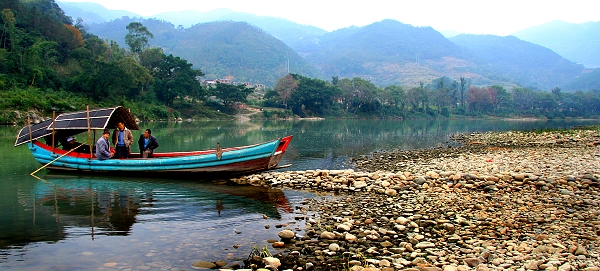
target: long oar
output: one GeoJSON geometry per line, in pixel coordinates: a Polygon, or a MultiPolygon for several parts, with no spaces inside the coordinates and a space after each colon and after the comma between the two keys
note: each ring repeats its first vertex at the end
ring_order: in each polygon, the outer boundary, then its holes
{"type": "MultiPolygon", "coordinates": [[[[31,176],[34,176],[34,174],[43,169],[54,162],[65,156],[70,153],[74,151],[78,148],[84,145],[85,144],[80,144],[80,145],[70,150],[64,154],[51,161],[34,171],[35,172],[30,173],[31,176]]],[[[86,145],[89,141],[89,140],[85,142],[86,145]]]]}

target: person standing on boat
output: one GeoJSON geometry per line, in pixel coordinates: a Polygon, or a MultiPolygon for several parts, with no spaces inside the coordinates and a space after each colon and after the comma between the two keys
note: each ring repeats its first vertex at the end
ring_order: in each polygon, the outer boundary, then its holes
{"type": "Polygon", "coordinates": [[[147,128],[144,132],[144,134],[140,135],[138,142],[140,150],[140,156],[143,158],[148,158],[153,152],[153,150],[159,147],[158,141],[157,141],[156,137],[151,135],[151,130],[147,128]]]}
{"type": "Polygon", "coordinates": [[[101,138],[99,138],[96,144],[96,153],[95,151],[96,157],[100,160],[104,160],[109,159],[114,156],[114,151],[110,150],[110,145],[108,140],[110,136],[110,131],[109,129],[105,129],[101,138]]]}
{"type": "Polygon", "coordinates": [[[124,126],[123,122],[118,122],[117,127],[114,131],[112,135],[112,141],[115,147],[116,151],[116,158],[128,158],[129,154],[129,148],[133,141],[133,137],[130,130],[124,126]]]}

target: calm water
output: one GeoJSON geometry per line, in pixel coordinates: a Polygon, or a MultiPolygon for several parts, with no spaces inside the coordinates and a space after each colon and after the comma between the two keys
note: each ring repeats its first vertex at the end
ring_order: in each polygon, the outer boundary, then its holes
{"type": "MultiPolygon", "coordinates": [[[[21,127],[0,127],[0,218],[0,270],[7,270],[183,270],[189,270],[194,262],[202,260],[213,261],[222,260],[241,263],[255,247],[261,248],[283,228],[302,230],[303,221],[297,219],[302,200],[317,195],[300,191],[229,186],[199,178],[195,180],[126,178],[117,177],[58,175],[40,171],[38,180],[28,174],[40,166],[34,160],[25,146],[13,147],[16,134],[21,127]]],[[[151,128],[160,141],[159,151],[179,151],[214,148],[218,142],[224,147],[252,144],[291,134],[294,138],[281,164],[293,164],[288,170],[353,168],[347,158],[383,149],[410,149],[431,147],[446,144],[450,135],[458,133],[569,127],[581,125],[599,125],[600,120],[532,121],[471,120],[441,121],[411,120],[405,121],[345,120],[327,120],[323,121],[281,121],[162,123],[141,123],[140,128],[151,128]]],[[[134,137],[139,137],[139,131],[134,131],[134,137]]]]}

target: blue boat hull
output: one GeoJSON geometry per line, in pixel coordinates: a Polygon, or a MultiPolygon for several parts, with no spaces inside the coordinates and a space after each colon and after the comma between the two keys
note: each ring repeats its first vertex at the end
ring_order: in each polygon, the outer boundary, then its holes
{"type": "Polygon", "coordinates": [[[40,163],[50,170],[93,172],[168,173],[176,172],[181,173],[225,173],[236,174],[268,170],[276,168],[292,137],[289,136],[261,144],[228,149],[224,149],[219,157],[216,150],[211,150],[196,152],[157,153],[154,158],[139,158],[99,160],[87,154],[67,153],[61,150],[55,149],[38,141],[29,142],[28,146],[34,157],[40,163]]]}

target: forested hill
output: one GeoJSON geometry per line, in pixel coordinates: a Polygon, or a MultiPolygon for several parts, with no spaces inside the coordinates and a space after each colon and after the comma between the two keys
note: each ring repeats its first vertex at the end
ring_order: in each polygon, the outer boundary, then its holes
{"type": "Polygon", "coordinates": [[[127,33],[126,26],[132,22],[141,22],[155,37],[149,41],[150,45],[163,48],[165,52],[182,57],[204,72],[206,79],[216,79],[233,76],[235,81],[242,82],[250,82],[274,86],[277,79],[288,73],[288,62],[290,72],[302,74],[313,77],[321,77],[316,70],[295,52],[281,41],[266,33],[259,28],[242,22],[223,21],[199,24],[189,28],[175,28],[173,24],[155,19],[143,19],[126,17],[106,23],[89,25],[87,31],[120,43],[125,44],[124,38],[127,33]]]}
{"type": "MultiPolygon", "coordinates": [[[[126,50],[113,41],[105,41],[85,31],[82,24],[74,24],[52,0],[29,1],[11,0],[2,0],[0,6],[0,123],[21,122],[26,114],[40,120],[40,115],[46,115],[50,112],[72,111],[84,109],[86,105],[97,107],[124,105],[134,110],[139,118],[163,119],[175,117],[174,110],[177,102],[188,99],[196,116],[203,109],[200,104],[193,101],[205,100],[208,94],[207,89],[203,88],[197,78],[203,74],[184,59],[170,54],[166,55],[162,49],[148,46],[147,39],[151,35],[143,25],[136,23],[128,26],[130,38],[128,43],[130,50],[126,50]]],[[[210,109],[203,115],[216,114],[216,110],[210,109]]]]}
{"type": "Polygon", "coordinates": [[[491,35],[467,35],[463,34],[450,38],[451,41],[465,48],[470,54],[469,59],[477,64],[474,71],[480,74],[503,81],[508,81],[521,86],[543,89],[549,89],[555,86],[560,86],[573,79],[582,73],[585,68],[581,65],[576,64],[562,57],[550,49],[528,42],[519,39],[513,36],[502,37],[491,35]]]}
{"type": "Polygon", "coordinates": [[[416,27],[393,20],[386,20],[360,28],[354,27],[341,29],[324,35],[316,41],[309,41],[302,45],[294,48],[312,64],[316,66],[326,77],[334,76],[367,78],[380,85],[400,84],[405,83],[416,85],[419,80],[438,78],[440,74],[445,74],[443,68],[429,66],[434,62],[439,62],[446,58],[461,58],[465,53],[461,48],[442,36],[441,34],[430,27],[416,27]],[[421,76],[414,76],[420,73],[421,76]]]}

